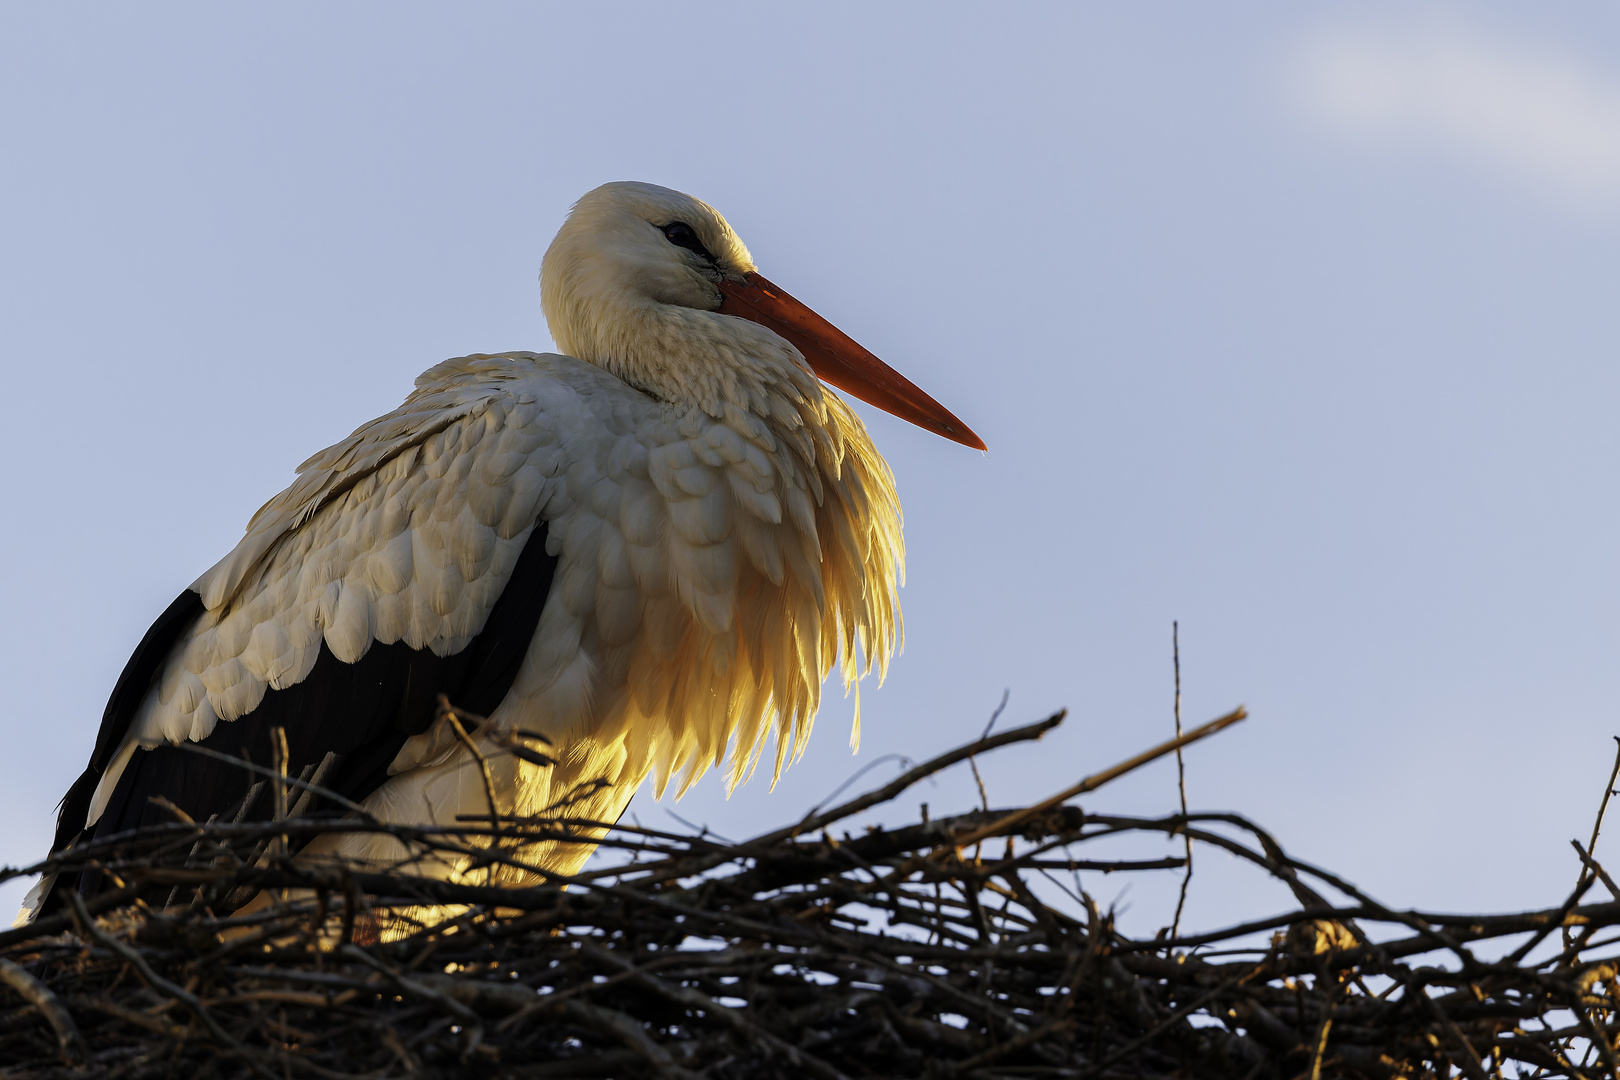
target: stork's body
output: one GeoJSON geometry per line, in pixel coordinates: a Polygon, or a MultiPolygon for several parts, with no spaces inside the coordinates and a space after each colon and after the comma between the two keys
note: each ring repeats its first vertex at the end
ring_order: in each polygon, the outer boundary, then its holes
{"type": "MultiPolygon", "coordinates": [[[[488,810],[482,776],[472,756],[432,715],[437,693],[490,720],[480,731],[502,814],[537,814],[577,791],[570,815],[611,822],[647,776],[683,787],[729,752],[729,781],[743,779],[773,732],[776,770],[804,745],[825,678],[841,654],[845,680],[856,677],[858,656],[882,668],[899,638],[897,591],[903,561],[899,509],[890,473],[856,416],[821,386],[803,355],[754,310],[735,318],[722,304],[788,302],[762,291],[747,251],[716,212],[692,198],[644,184],[600,188],[581,201],[546,257],[541,286],[554,339],[573,356],[513,352],[448,360],[425,373],[404,405],[304,463],[295,483],[256,513],[241,544],[185,591],[140,645],[111,697],[90,766],[65,799],[56,845],[161,818],[157,794],[196,816],[265,814],[243,801],[253,778],[226,763],[182,751],[186,741],[268,762],[270,730],[286,730],[292,774],[327,762],[322,781],[385,821],[442,822],[488,810]],[[497,750],[503,732],[543,731],[556,765],[538,766],[497,750]]],[[[322,849],[351,858],[388,858],[387,843],[354,835],[322,849]]],[[[575,844],[534,856],[552,872],[572,872],[589,849],[575,844]]]]}

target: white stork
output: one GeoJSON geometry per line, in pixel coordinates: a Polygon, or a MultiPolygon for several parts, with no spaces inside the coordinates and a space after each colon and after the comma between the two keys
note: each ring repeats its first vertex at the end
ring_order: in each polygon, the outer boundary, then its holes
{"type": "MultiPolygon", "coordinates": [[[[839,658],[846,686],[876,663],[881,676],[900,636],[901,518],[891,473],[856,415],[817,378],[961,444],[985,447],[953,414],[757,272],[746,248],[718,211],[688,195],[644,183],[608,183],[578,201],[542,261],[542,307],[562,355],[515,352],[450,359],[426,371],[402,406],[304,462],[294,483],[255,513],[240,544],[178,597],[143,637],[112,691],[88,766],[63,799],[53,848],[168,818],[156,795],[195,818],[266,819],[271,805],[239,766],[183,750],[187,742],[268,765],[272,730],[284,728],[291,776],[310,775],[386,822],[435,823],[489,811],[482,773],[471,754],[434,714],[437,694],[489,721],[473,735],[489,763],[501,815],[537,815],[577,792],[567,814],[613,822],[647,776],[682,791],[730,749],[729,784],[746,779],[774,733],[776,774],[804,748],[825,679],[839,658]],[[544,731],[555,766],[536,765],[498,749],[514,730],[544,731]]],[[[390,837],[326,837],[308,849],[360,861],[405,856],[390,837]]],[[[552,873],[575,872],[591,849],[571,843],[531,856],[552,873]]],[[[26,899],[20,922],[53,904],[54,882],[44,879],[26,899]]]]}

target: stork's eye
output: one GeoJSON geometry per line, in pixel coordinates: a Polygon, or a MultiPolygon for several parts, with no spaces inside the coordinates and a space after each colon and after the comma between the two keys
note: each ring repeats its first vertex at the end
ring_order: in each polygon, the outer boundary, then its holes
{"type": "Polygon", "coordinates": [[[717,265],[717,261],[703,244],[692,227],[684,222],[676,221],[661,227],[661,231],[671,243],[691,251],[713,265],[717,265]]]}

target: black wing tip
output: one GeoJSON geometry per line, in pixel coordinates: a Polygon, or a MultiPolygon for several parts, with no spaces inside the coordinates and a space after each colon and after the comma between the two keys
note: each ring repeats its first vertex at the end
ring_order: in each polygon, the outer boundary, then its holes
{"type": "MultiPolygon", "coordinates": [[[[440,692],[472,712],[488,715],[504,700],[523,662],[553,583],[558,557],[546,552],[547,527],[537,522],[477,636],[460,653],[438,658],[429,649],[413,650],[403,643],[375,644],[353,665],[338,660],[324,643],[310,674],[294,686],[269,691],[254,712],[217,727],[201,744],[233,757],[243,754],[266,765],[271,729],[284,728],[293,775],[334,755],[326,788],[360,802],[388,780],[387,770],[406,739],[431,724],[440,692]],[[325,722],[333,715],[342,715],[343,723],[325,722]]],[[[200,594],[188,588],[153,623],[125,666],[109,698],[90,763],[59,803],[55,853],[103,829],[119,832],[140,826],[160,813],[148,799],[158,794],[199,821],[241,802],[249,787],[248,772],[165,744],[136,753],[125,768],[94,830],[86,830],[85,818],[104,771],[128,733],[139,706],[180,636],[205,610],[200,594]]],[[[77,876],[80,892],[95,892],[102,878],[98,873],[77,876]]],[[[47,895],[47,904],[62,905],[60,878],[47,895]]]]}

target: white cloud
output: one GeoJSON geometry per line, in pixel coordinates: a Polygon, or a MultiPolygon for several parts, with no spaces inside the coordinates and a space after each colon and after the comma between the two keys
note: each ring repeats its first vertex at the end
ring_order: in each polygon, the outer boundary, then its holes
{"type": "Polygon", "coordinates": [[[1333,28],[1315,33],[1294,53],[1291,71],[1299,99],[1311,117],[1345,134],[1446,150],[1528,180],[1547,194],[1591,208],[1620,209],[1620,77],[1568,52],[1490,35],[1452,22],[1333,28]]]}

